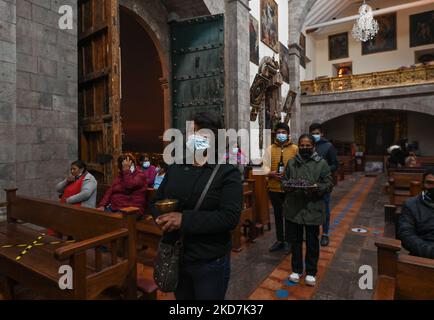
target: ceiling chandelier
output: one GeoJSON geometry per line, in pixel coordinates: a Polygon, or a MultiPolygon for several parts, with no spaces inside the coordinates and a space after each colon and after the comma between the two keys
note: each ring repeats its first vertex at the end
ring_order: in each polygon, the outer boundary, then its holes
{"type": "Polygon", "coordinates": [[[359,17],[353,27],[352,32],[353,37],[357,40],[365,42],[369,40],[373,39],[379,30],[379,26],[377,21],[373,17],[372,8],[364,1],[362,5],[359,9],[359,17]]]}

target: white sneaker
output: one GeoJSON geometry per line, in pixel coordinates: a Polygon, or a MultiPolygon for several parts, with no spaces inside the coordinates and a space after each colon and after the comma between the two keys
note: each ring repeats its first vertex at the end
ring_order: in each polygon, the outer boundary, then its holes
{"type": "Polygon", "coordinates": [[[296,273],[294,273],[294,272],[290,274],[289,279],[291,281],[295,283],[298,283],[300,281],[300,277],[303,275],[296,273]]]}
{"type": "Polygon", "coordinates": [[[307,275],[305,279],[305,281],[306,285],[311,286],[315,286],[316,284],[316,278],[314,276],[308,275],[307,275]]]}

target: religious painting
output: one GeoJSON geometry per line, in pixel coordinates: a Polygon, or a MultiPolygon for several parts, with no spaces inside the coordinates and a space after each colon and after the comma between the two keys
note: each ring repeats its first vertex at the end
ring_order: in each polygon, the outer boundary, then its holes
{"type": "Polygon", "coordinates": [[[362,42],[362,55],[364,55],[382,52],[389,51],[397,49],[397,35],[396,13],[395,13],[374,17],[378,21],[379,27],[379,31],[373,39],[366,42],[362,42]]]}
{"type": "Polygon", "coordinates": [[[329,60],[334,60],[339,59],[346,58],[349,56],[348,43],[348,33],[347,32],[328,36],[329,37],[329,60]]]}
{"type": "Polygon", "coordinates": [[[427,50],[415,51],[415,63],[417,64],[422,63],[427,64],[431,62],[434,62],[434,49],[429,49],[427,50]]]}
{"type": "Polygon", "coordinates": [[[284,81],[287,83],[289,83],[289,50],[283,44],[279,42],[280,46],[279,54],[280,62],[279,60],[280,66],[280,72],[284,81]]]}
{"type": "Polygon", "coordinates": [[[260,12],[261,34],[261,41],[277,53],[279,49],[278,32],[278,7],[277,3],[273,0],[261,0],[260,12]]]}
{"type": "Polygon", "coordinates": [[[434,44],[434,11],[430,11],[421,13],[410,16],[410,47],[422,46],[423,45],[434,44]]]}
{"type": "Polygon", "coordinates": [[[304,34],[302,32],[300,35],[300,39],[299,43],[301,48],[302,48],[300,59],[300,65],[304,68],[306,68],[306,38],[304,34]]]}
{"type": "Polygon", "coordinates": [[[259,65],[259,23],[251,14],[250,16],[249,30],[250,38],[250,61],[254,64],[259,65]]]}
{"type": "Polygon", "coordinates": [[[394,144],[394,135],[395,125],[392,121],[387,123],[369,123],[366,128],[366,153],[370,155],[384,155],[388,147],[394,144]]]}

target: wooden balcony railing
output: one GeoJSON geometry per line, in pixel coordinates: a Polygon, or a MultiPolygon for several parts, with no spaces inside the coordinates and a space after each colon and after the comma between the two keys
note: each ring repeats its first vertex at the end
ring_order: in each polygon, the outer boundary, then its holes
{"type": "Polygon", "coordinates": [[[355,75],[350,75],[339,77],[326,78],[317,80],[303,81],[301,83],[301,91],[303,95],[314,95],[341,92],[387,88],[397,86],[421,84],[422,83],[434,83],[434,64],[433,64],[414,67],[402,68],[395,70],[386,71],[355,75]]]}

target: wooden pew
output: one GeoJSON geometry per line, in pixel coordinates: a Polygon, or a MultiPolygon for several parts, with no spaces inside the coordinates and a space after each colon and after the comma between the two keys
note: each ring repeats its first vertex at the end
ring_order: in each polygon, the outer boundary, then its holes
{"type": "Polygon", "coordinates": [[[246,181],[254,181],[255,205],[255,210],[257,227],[262,230],[263,226],[267,225],[269,230],[271,230],[270,215],[270,202],[267,189],[267,184],[266,179],[264,175],[260,175],[254,174],[253,169],[249,174],[249,179],[246,181]]]}
{"type": "Polygon", "coordinates": [[[355,168],[355,161],[354,157],[350,156],[338,156],[338,160],[341,164],[342,162],[342,167],[344,171],[344,174],[351,174],[354,172],[355,168]]]}
{"type": "Polygon", "coordinates": [[[397,168],[389,168],[388,171],[388,176],[392,176],[390,175],[396,172],[397,173],[419,173],[423,174],[425,172],[426,168],[422,167],[401,167],[397,168]]]}
{"type": "Polygon", "coordinates": [[[7,194],[7,221],[0,224],[0,244],[30,244],[34,246],[17,261],[17,255],[24,249],[16,248],[0,248],[0,273],[8,279],[8,293],[13,296],[12,283],[18,283],[48,298],[57,299],[97,299],[104,290],[114,287],[124,287],[125,297],[129,299],[136,299],[136,238],[135,217],[138,212],[137,208],[129,208],[125,209],[122,219],[115,218],[111,215],[93,209],[61,204],[56,202],[15,195],[17,189],[8,189],[7,194]],[[74,243],[51,245],[37,245],[42,242],[61,241],[61,239],[43,235],[39,232],[22,223],[29,223],[36,226],[53,229],[62,234],[73,237],[74,243]],[[60,290],[59,285],[59,268],[62,264],[72,266],[73,274],[73,289],[60,290]],[[107,253],[101,252],[101,245],[111,250],[107,253]],[[93,254],[93,263],[91,258],[93,254]]]}
{"type": "Polygon", "coordinates": [[[338,179],[338,181],[341,181],[345,179],[345,170],[344,165],[345,165],[344,161],[339,161],[339,166],[337,171],[336,172],[338,179]]]}
{"type": "Polygon", "coordinates": [[[377,248],[378,277],[373,299],[378,300],[430,300],[434,299],[434,260],[408,255],[401,252],[401,244],[399,240],[384,238],[380,238],[375,244],[377,248]]]}
{"type": "MultiPolygon", "coordinates": [[[[158,245],[163,233],[160,228],[156,225],[150,213],[150,203],[156,192],[156,190],[152,188],[148,188],[146,192],[146,199],[148,206],[147,210],[148,214],[140,220],[136,222],[138,255],[137,260],[140,265],[141,277],[138,278],[138,290],[142,292],[147,299],[156,299],[157,288],[151,276],[152,272],[147,272],[143,274],[142,269],[147,269],[152,268],[154,259],[158,249],[158,245]]],[[[106,184],[98,184],[97,193],[97,205],[102,198],[110,185],[106,184]]],[[[114,216],[120,218],[121,215],[114,214],[114,216]]]]}
{"type": "Polygon", "coordinates": [[[422,190],[422,183],[423,173],[418,172],[414,173],[406,172],[391,172],[388,182],[389,194],[389,204],[394,205],[401,206],[407,198],[418,195],[422,190]]]}
{"type": "Polygon", "coordinates": [[[384,215],[385,221],[384,232],[384,236],[392,239],[396,238],[397,230],[397,226],[400,212],[398,211],[398,207],[393,205],[385,205],[384,208],[384,215]]]}
{"type": "Polygon", "coordinates": [[[254,190],[254,181],[248,180],[243,183],[243,209],[241,213],[240,220],[238,225],[232,233],[232,250],[238,252],[242,250],[241,241],[241,229],[243,229],[244,236],[248,238],[248,241],[253,242],[256,237],[256,222],[254,190]]]}
{"type": "Polygon", "coordinates": [[[418,163],[423,167],[434,167],[434,157],[424,156],[418,156],[417,158],[416,156],[417,163],[418,163]]]}

